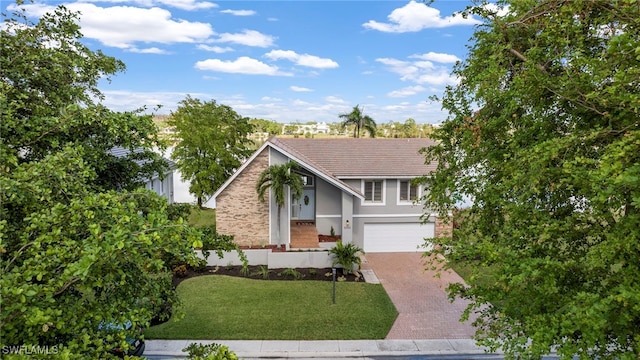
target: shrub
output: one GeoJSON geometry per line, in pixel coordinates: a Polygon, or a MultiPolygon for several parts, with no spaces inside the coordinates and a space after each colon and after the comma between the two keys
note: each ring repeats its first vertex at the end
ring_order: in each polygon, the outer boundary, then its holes
{"type": "Polygon", "coordinates": [[[204,345],[200,343],[192,343],[185,348],[181,351],[187,351],[189,355],[188,355],[187,359],[192,360],[238,360],[237,355],[226,346],[214,343],[208,345],[204,345]]]}
{"type": "Polygon", "coordinates": [[[347,274],[353,272],[354,268],[354,265],[357,266],[357,270],[360,270],[361,265],[362,261],[359,255],[365,252],[360,248],[351,243],[344,245],[342,241],[336,242],[336,246],[329,250],[329,254],[333,256],[332,266],[339,265],[343,268],[343,273],[347,274]]]}
{"type": "Polygon", "coordinates": [[[304,277],[304,274],[301,273],[295,269],[291,268],[286,268],[288,269],[285,269],[277,275],[286,277],[289,276],[293,279],[298,280],[304,277]]]}
{"type": "Polygon", "coordinates": [[[187,203],[173,203],[168,205],[167,210],[167,217],[171,220],[177,220],[181,218],[186,221],[189,217],[191,211],[192,205],[187,203]]]}
{"type": "Polygon", "coordinates": [[[263,279],[267,280],[268,278],[269,280],[269,275],[271,271],[272,270],[269,270],[267,266],[261,265],[256,272],[252,273],[252,276],[259,275],[261,275],[263,279]]]}
{"type": "Polygon", "coordinates": [[[173,270],[173,274],[178,277],[185,277],[187,274],[187,266],[185,265],[178,265],[180,266],[176,266],[173,270]]]}

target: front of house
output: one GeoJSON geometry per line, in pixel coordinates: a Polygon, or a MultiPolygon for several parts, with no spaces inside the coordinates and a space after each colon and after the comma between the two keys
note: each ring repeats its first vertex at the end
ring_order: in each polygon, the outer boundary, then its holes
{"type": "Polygon", "coordinates": [[[446,231],[447,225],[440,223],[433,214],[424,219],[425,210],[418,200],[425,189],[412,184],[410,180],[424,175],[435,169],[435,164],[426,164],[419,150],[434,143],[427,139],[310,139],[273,137],[263,144],[214,195],[216,206],[216,226],[219,233],[233,235],[236,242],[242,246],[255,247],[282,244],[288,249],[315,247],[307,242],[300,246],[297,228],[301,226],[313,229],[314,235],[334,233],[341,236],[343,243],[353,243],[368,252],[408,252],[423,251],[424,239],[435,237],[446,231]],[[281,223],[278,228],[278,207],[271,198],[266,204],[259,201],[255,189],[260,173],[272,165],[285,163],[293,160],[299,164],[304,186],[302,197],[298,200],[288,194],[285,207],[281,211],[281,223]]]}

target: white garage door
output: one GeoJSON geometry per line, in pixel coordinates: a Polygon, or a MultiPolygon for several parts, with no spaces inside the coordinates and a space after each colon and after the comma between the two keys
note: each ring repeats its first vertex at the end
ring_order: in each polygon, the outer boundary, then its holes
{"type": "Polygon", "coordinates": [[[364,225],[364,250],[371,253],[382,252],[421,252],[427,250],[422,246],[425,242],[423,239],[433,237],[435,232],[435,227],[434,223],[421,224],[419,223],[369,223],[364,225]]]}

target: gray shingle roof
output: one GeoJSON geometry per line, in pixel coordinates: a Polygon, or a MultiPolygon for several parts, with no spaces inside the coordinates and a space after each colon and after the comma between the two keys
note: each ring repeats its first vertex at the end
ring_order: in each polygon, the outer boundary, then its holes
{"type": "Polygon", "coordinates": [[[362,138],[358,139],[350,138],[313,139],[293,138],[283,138],[273,137],[269,141],[274,145],[283,149],[309,162],[323,171],[337,178],[378,177],[413,177],[427,174],[437,168],[435,163],[425,164],[425,156],[419,153],[420,149],[436,144],[433,140],[422,138],[403,139],[375,138],[362,138]]]}

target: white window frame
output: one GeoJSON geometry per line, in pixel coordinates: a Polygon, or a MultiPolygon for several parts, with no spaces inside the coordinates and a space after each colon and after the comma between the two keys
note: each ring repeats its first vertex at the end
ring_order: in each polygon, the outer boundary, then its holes
{"type": "Polygon", "coordinates": [[[422,194],[422,188],[420,185],[416,185],[416,199],[414,200],[402,200],[400,199],[401,189],[401,183],[404,182],[408,182],[409,187],[409,191],[410,191],[412,179],[397,179],[397,201],[398,205],[413,205],[417,204],[417,203],[420,198],[422,194]]]}
{"type": "Polygon", "coordinates": [[[361,192],[365,195],[365,199],[360,200],[363,206],[386,206],[386,179],[361,179],[361,192]],[[366,200],[365,187],[365,182],[381,182],[382,189],[381,194],[381,201],[377,202],[370,200],[366,200]]]}

